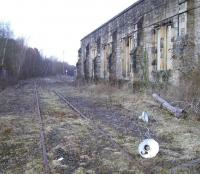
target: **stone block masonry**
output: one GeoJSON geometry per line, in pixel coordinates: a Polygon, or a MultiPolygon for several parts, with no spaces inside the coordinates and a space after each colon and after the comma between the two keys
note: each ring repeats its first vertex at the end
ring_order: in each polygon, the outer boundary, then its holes
{"type": "Polygon", "coordinates": [[[81,47],[79,51],[79,57],[77,65],[77,78],[95,81],[101,80],[110,81],[122,81],[120,80],[135,82],[141,81],[142,82],[149,81],[153,82],[162,81],[167,78],[171,84],[178,86],[182,75],[181,71],[186,71],[192,68],[192,64],[195,64],[200,61],[200,0],[139,0],[116,16],[86,36],[81,41],[81,47]]]}

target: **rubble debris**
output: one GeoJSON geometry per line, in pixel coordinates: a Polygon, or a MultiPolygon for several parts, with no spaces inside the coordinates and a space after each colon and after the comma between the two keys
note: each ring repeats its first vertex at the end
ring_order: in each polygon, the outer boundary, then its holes
{"type": "Polygon", "coordinates": [[[64,158],[62,157],[57,160],[58,161],[60,162],[64,160],[64,158]]]}
{"type": "Polygon", "coordinates": [[[139,120],[140,119],[147,123],[149,122],[149,116],[147,112],[143,112],[141,116],[139,116],[139,120]]]}

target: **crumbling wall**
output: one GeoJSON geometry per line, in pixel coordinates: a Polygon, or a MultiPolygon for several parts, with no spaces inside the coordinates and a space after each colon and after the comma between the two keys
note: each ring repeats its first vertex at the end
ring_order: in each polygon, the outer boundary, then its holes
{"type": "Polygon", "coordinates": [[[81,53],[81,47],[78,52],[78,60],[76,66],[76,77],[77,79],[81,79],[83,74],[82,71],[83,71],[82,66],[81,53]]]}
{"type": "Polygon", "coordinates": [[[200,62],[200,0],[194,0],[194,4],[193,7],[190,8],[195,8],[192,15],[193,15],[194,29],[194,39],[195,45],[194,54],[195,52],[194,58],[198,64],[199,66],[200,62]]]}
{"type": "MultiPolygon", "coordinates": [[[[82,39],[81,44],[81,51],[80,65],[84,70],[82,76],[83,78],[96,80],[100,79],[109,80],[126,80],[134,82],[141,81],[146,82],[150,81],[155,82],[167,80],[174,85],[178,85],[180,78],[180,66],[182,66],[183,62],[188,62],[187,58],[191,56],[191,60],[194,64],[194,59],[199,60],[199,50],[200,44],[199,23],[199,9],[195,10],[189,10],[199,5],[199,0],[140,0],[130,7],[82,39]],[[95,46],[96,48],[96,54],[94,57],[91,53],[95,46]],[[193,39],[194,45],[191,43],[193,39]]],[[[185,68],[189,66],[184,65],[185,68]]]]}
{"type": "MultiPolygon", "coordinates": [[[[174,78],[172,79],[175,86],[186,85],[188,84],[187,80],[191,73],[195,70],[199,69],[200,51],[199,52],[200,36],[199,32],[200,22],[200,8],[199,10],[200,5],[200,1],[198,0],[191,0],[190,1],[186,1],[187,3],[186,15],[187,13],[186,22],[186,29],[185,33],[183,33],[183,29],[181,29],[182,25],[180,24],[179,31],[178,35],[173,45],[173,53],[172,57],[173,61],[173,66],[172,75],[174,78]]],[[[179,15],[179,23],[182,23],[181,22],[183,15],[179,15]]]]}

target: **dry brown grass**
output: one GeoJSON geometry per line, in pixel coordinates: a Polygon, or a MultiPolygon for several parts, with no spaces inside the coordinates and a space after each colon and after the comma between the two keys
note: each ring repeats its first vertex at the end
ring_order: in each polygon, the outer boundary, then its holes
{"type": "MultiPolygon", "coordinates": [[[[59,90],[64,91],[69,95],[85,97],[89,98],[94,101],[106,104],[108,100],[110,105],[115,105],[117,103],[122,107],[132,111],[136,117],[140,115],[143,111],[147,111],[150,115],[150,120],[154,120],[154,123],[150,123],[150,128],[155,131],[155,136],[159,137],[159,141],[161,149],[158,157],[153,160],[158,164],[162,163],[167,165],[167,162],[171,162],[166,168],[170,168],[172,164],[179,164],[186,161],[190,161],[192,159],[198,158],[200,150],[200,139],[199,130],[200,132],[199,124],[190,114],[188,118],[178,120],[172,115],[171,115],[166,111],[158,107],[159,106],[147,92],[149,92],[148,90],[135,93],[132,92],[132,90],[125,87],[121,89],[116,88],[112,86],[105,84],[99,84],[95,85],[86,85],[78,88],[66,87],[59,90]],[[174,161],[177,163],[172,162],[174,161]]],[[[183,93],[187,96],[187,100],[196,97],[197,99],[196,93],[199,89],[199,85],[193,79],[194,86],[190,81],[190,85],[182,87],[188,87],[187,92],[184,92],[179,89],[169,91],[173,93],[164,93],[163,97],[164,96],[172,101],[174,105],[179,106],[179,103],[176,101],[181,101],[180,98],[178,100],[178,91],[183,93]],[[190,91],[193,86],[197,89],[194,91],[190,91]],[[192,96],[191,98],[188,96],[192,96]]],[[[128,141],[127,148],[133,151],[137,148],[138,140],[128,141]]],[[[124,137],[117,137],[116,141],[126,146],[127,145],[123,142],[127,139],[124,137]]],[[[114,136],[116,135],[111,131],[113,130],[108,131],[114,136]]],[[[194,75],[196,77],[191,79],[199,78],[199,75],[194,75]]],[[[164,174],[164,169],[162,169],[162,171],[164,174]]],[[[156,166],[151,166],[156,168],[156,166]]]]}
{"type": "MultiPolygon", "coordinates": [[[[41,105],[43,113],[45,116],[47,142],[49,150],[50,164],[53,173],[63,173],[64,170],[70,172],[74,166],[75,171],[70,173],[88,173],[94,171],[100,171],[96,173],[113,173],[110,171],[123,171],[133,173],[137,170],[134,165],[129,166],[129,161],[107,140],[97,130],[96,132],[96,127],[87,121],[76,115],[72,110],[59,100],[59,99],[56,95],[45,90],[40,89],[41,105]],[[63,156],[68,161],[63,164],[56,161],[59,156],[59,151],[61,151],[63,156]],[[65,114],[62,121],[61,122],[59,117],[65,114]],[[75,165],[80,164],[79,167],[75,165]]],[[[69,87],[67,91],[74,95],[85,95],[90,96],[92,93],[93,97],[96,91],[95,86],[86,86],[89,88],[85,88],[84,94],[77,91],[73,88],[69,87]]],[[[123,137],[119,139],[117,137],[117,132],[114,130],[109,130],[110,134],[116,137],[116,141],[119,140],[119,143],[123,138],[126,145],[132,149],[131,142],[136,141],[128,137],[123,137]]],[[[66,88],[59,89],[56,87],[57,90],[62,91],[66,91],[66,88]]],[[[104,125],[104,129],[108,128],[104,125]]]]}
{"type": "Polygon", "coordinates": [[[9,136],[12,132],[14,130],[11,128],[5,128],[3,131],[3,135],[9,136]]]}
{"type": "Polygon", "coordinates": [[[199,114],[199,118],[200,116],[200,70],[194,70],[188,75],[186,80],[185,85],[183,85],[182,97],[184,101],[186,101],[188,104],[189,109],[197,114],[199,114]]]}
{"type": "Polygon", "coordinates": [[[191,117],[194,116],[198,121],[200,118],[200,70],[194,69],[194,70],[184,76],[184,78],[182,78],[180,82],[179,87],[169,86],[164,90],[161,92],[163,95],[164,96],[171,101],[174,106],[178,106],[184,109],[188,113],[187,115],[191,117]]]}

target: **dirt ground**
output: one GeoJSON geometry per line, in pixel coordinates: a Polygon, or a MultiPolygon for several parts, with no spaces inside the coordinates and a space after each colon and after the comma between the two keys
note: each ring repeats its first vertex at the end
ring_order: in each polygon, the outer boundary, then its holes
{"type": "Polygon", "coordinates": [[[31,80],[22,82],[17,85],[7,88],[0,93],[0,174],[40,174],[44,173],[42,149],[40,138],[41,123],[36,111],[36,102],[34,90],[34,81],[38,84],[39,103],[44,123],[45,142],[48,158],[48,165],[52,174],[122,174],[138,174],[143,173],[147,174],[188,173],[196,174],[200,173],[200,162],[199,158],[200,154],[200,129],[199,122],[194,118],[189,116],[183,119],[177,119],[166,111],[160,108],[158,104],[153,100],[151,96],[143,92],[135,94],[125,88],[120,90],[105,84],[77,86],[70,80],[63,77],[58,78],[52,77],[41,79],[31,80]],[[139,155],[137,150],[140,142],[146,138],[153,138],[159,142],[160,150],[157,156],[152,159],[144,159],[139,155]],[[55,90],[64,96],[90,120],[85,120],[62,101],[54,92],[55,90]],[[144,110],[150,114],[150,122],[147,124],[138,119],[144,110]],[[106,137],[99,129],[99,128],[105,132],[108,136],[106,137]]]}

